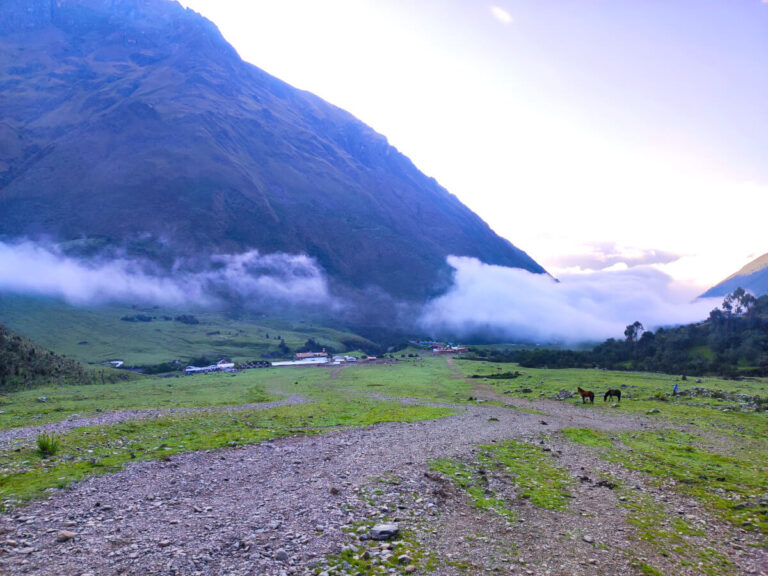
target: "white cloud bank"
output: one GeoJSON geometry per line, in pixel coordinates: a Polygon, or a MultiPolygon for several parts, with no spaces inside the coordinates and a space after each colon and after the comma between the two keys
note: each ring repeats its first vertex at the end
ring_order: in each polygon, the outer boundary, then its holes
{"type": "Polygon", "coordinates": [[[623,270],[564,276],[557,282],[549,276],[533,274],[523,270],[484,264],[473,258],[450,256],[447,262],[456,270],[454,285],[446,294],[432,301],[426,306],[420,319],[423,328],[442,335],[447,333],[461,337],[487,335],[515,340],[531,340],[539,342],[560,341],[570,343],[601,340],[611,337],[623,338],[624,328],[638,319],[648,329],[703,320],[719,302],[711,300],[692,301],[693,294],[680,292],[670,277],[655,269],[639,267],[623,270]]]}
{"type": "Polygon", "coordinates": [[[56,247],[27,241],[14,244],[0,243],[0,292],[58,297],[74,304],[102,303],[112,301],[132,302],[139,301],[161,304],[215,305],[224,301],[227,295],[253,301],[273,300],[302,304],[324,303],[330,301],[327,281],[322,271],[313,259],[303,255],[279,254],[262,255],[257,250],[235,255],[215,255],[203,263],[179,262],[170,272],[160,270],[145,261],[127,258],[107,259],[100,258],[85,260],[65,255],[56,247]]]}

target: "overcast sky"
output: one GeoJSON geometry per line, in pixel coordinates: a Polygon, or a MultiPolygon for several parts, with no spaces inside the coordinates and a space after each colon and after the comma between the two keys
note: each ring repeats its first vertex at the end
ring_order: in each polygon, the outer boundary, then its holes
{"type": "Polygon", "coordinates": [[[181,2],[211,19],[246,60],[297,87],[311,91],[368,123],[489,223],[497,231],[557,275],[575,271],[652,265],[672,276],[679,284],[706,288],[768,250],[766,223],[768,198],[768,0],[500,0],[496,2],[443,0],[185,0],[181,2]]]}

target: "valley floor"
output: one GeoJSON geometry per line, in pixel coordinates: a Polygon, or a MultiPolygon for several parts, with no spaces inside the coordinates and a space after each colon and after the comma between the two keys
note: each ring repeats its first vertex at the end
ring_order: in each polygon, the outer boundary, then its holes
{"type": "MultiPolygon", "coordinates": [[[[768,549],[759,532],[735,526],[667,479],[658,479],[600,451],[602,443],[631,455],[630,437],[671,431],[670,422],[641,414],[582,407],[566,401],[512,399],[482,382],[472,391],[482,402],[454,403],[399,397],[398,404],[449,407],[454,415],[412,422],[384,422],[365,427],[337,428],[318,434],[291,436],[227,448],[177,453],[157,459],[131,462],[115,473],[89,477],[69,488],[50,490],[45,498],[9,508],[0,518],[0,574],[96,576],[116,574],[147,575],[422,574],[456,575],[497,574],[573,575],[662,574],[768,574],[768,549]],[[395,540],[368,540],[369,529],[381,522],[397,522],[401,532],[395,540]]],[[[11,430],[20,446],[40,428],[11,430]]],[[[464,376],[449,364],[458,382],[464,376]]],[[[348,396],[363,396],[361,391],[348,390],[348,396]]]]}

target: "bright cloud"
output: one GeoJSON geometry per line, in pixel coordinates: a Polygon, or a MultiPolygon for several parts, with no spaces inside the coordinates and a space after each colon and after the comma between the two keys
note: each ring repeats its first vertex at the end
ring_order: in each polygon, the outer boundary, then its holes
{"type": "Polygon", "coordinates": [[[492,15],[496,20],[505,25],[512,23],[513,19],[510,13],[504,9],[498,6],[494,5],[490,7],[490,9],[492,15]]]}
{"type": "Polygon", "coordinates": [[[595,242],[576,247],[570,246],[570,253],[555,257],[550,260],[550,265],[557,276],[560,270],[593,271],[607,270],[622,265],[628,268],[639,266],[664,265],[677,261],[681,258],[680,254],[663,250],[619,246],[616,242],[595,242]]]}
{"type": "Polygon", "coordinates": [[[114,301],[142,301],[160,304],[181,304],[214,305],[233,297],[252,302],[268,300],[300,304],[329,303],[330,297],[326,277],[315,261],[304,255],[280,254],[263,255],[256,250],[234,255],[215,255],[203,262],[179,261],[171,272],[160,270],[145,261],[127,258],[83,260],[65,255],[55,246],[43,245],[27,241],[15,244],[0,243],[0,291],[58,297],[74,304],[84,304],[114,301]]]}
{"type": "Polygon", "coordinates": [[[692,294],[679,292],[669,276],[648,267],[561,277],[559,283],[549,276],[533,274],[523,270],[489,265],[472,258],[449,257],[448,262],[455,270],[454,286],[445,294],[425,306],[420,322],[424,328],[441,335],[449,334],[461,337],[483,335],[518,340],[577,342],[600,340],[611,337],[622,337],[625,326],[637,320],[649,329],[665,325],[689,323],[704,320],[717,303],[710,300],[691,300],[692,294]]]}

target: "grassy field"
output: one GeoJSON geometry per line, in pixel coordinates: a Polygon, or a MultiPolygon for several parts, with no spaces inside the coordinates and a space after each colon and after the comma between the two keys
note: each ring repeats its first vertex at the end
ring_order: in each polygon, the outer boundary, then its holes
{"type": "Polygon", "coordinates": [[[302,367],[255,369],[232,374],[216,373],[168,378],[137,377],[131,382],[93,386],[51,386],[0,395],[0,430],[20,426],[64,420],[75,414],[85,416],[107,411],[167,408],[222,406],[272,401],[293,393],[314,400],[322,400],[330,394],[344,393],[365,395],[376,394],[390,398],[412,397],[435,402],[465,402],[471,394],[472,386],[454,375],[442,360],[429,358],[423,361],[409,360],[387,365],[360,365],[339,370],[335,367],[302,367]],[[37,402],[39,397],[46,397],[46,403],[37,402]]]}
{"type": "Polygon", "coordinates": [[[0,322],[49,349],[87,363],[97,363],[123,359],[127,365],[148,365],[203,356],[214,358],[227,357],[237,360],[255,359],[264,354],[277,354],[281,336],[290,349],[302,347],[310,337],[320,344],[338,350],[374,347],[371,342],[354,334],[317,326],[305,321],[278,321],[256,315],[235,320],[219,313],[186,309],[182,310],[162,307],[109,306],[81,308],[53,299],[1,295],[0,300],[0,322]],[[187,324],[174,319],[184,315],[193,316],[199,324],[187,324]],[[135,318],[140,316],[151,321],[126,321],[121,318],[135,318]]]}
{"type": "MultiPolygon", "coordinates": [[[[479,375],[478,381],[490,386],[500,394],[533,400],[553,397],[563,390],[576,394],[577,387],[595,392],[595,407],[618,412],[648,414],[683,425],[688,425],[713,430],[724,434],[749,437],[765,441],[768,437],[765,412],[754,411],[754,398],[768,399],[768,378],[753,378],[736,381],[712,378],[682,380],[680,376],[655,373],[643,373],[589,369],[566,369],[558,370],[521,368],[515,364],[504,364],[463,360],[456,360],[456,366],[468,377],[479,375]],[[622,402],[604,401],[603,395],[609,388],[622,390],[622,402]],[[519,372],[519,377],[498,379],[486,377],[511,372],[519,372]],[[673,396],[673,388],[678,385],[679,395],[673,396]]],[[[581,405],[581,399],[576,395],[570,402],[581,405]]]]}
{"type": "Polygon", "coordinates": [[[404,422],[442,417],[452,414],[451,409],[426,406],[409,406],[398,403],[361,398],[349,399],[341,395],[327,394],[324,400],[298,405],[277,407],[265,410],[254,410],[193,413],[119,423],[114,425],[78,428],[56,436],[59,447],[54,454],[41,453],[39,447],[27,445],[22,448],[0,451],[0,508],[42,495],[49,488],[63,487],[88,475],[109,473],[118,470],[128,461],[166,458],[175,453],[236,446],[291,435],[317,434],[330,429],[351,426],[369,426],[376,423],[393,421],[404,422]]]}
{"type": "MultiPolygon", "coordinates": [[[[100,427],[81,428],[57,435],[58,449],[46,456],[31,442],[0,452],[0,499],[5,506],[42,495],[49,488],[64,486],[88,475],[114,472],[131,460],[158,459],[180,452],[245,444],[288,435],[316,434],[340,427],[444,417],[453,413],[451,408],[401,404],[400,397],[440,403],[470,404],[477,385],[493,388],[501,397],[536,400],[581,387],[596,391],[596,405],[583,405],[578,397],[564,400],[581,410],[645,416],[660,427],[608,434],[587,428],[569,429],[555,434],[613,464],[642,474],[650,482],[694,498],[707,510],[731,525],[768,536],[768,419],[754,399],[768,396],[768,380],[731,381],[708,378],[698,382],[669,375],[583,370],[521,369],[517,366],[455,359],[453,368],[441,357],[427,357],[385,363],[332,367],[276,368],[172,378],[142,378],[119,384],[84,386],[56,386],[6,394],[0,400],[0,429],[51,422],[72,416],[127,409],[223,406],[264,402],[294,394],[307,399],[305,404],[266,409],[179,414],[100,427]],[[623,390],[622,402],[603,402],[602,393],[610,387],[623,390]],[[512,378],[488,378],[506,372],[520,374],[512,378]],[[676,383],[682,395],[671,395],[676,383]]],[[[508,476],[517,493],[546,508],[566,511],[573,481],[538,445],[512,441],[490,446],[479,446],[472,458],[433,461],[431,467],[446,474],[476,507],[513,518],[513,506],[500,494],[488,493],[480,469],[508,476]]],[[[692,549],[682,536],[694,529],[663,506],[625,488],[616,481],[628,519],[643,541],[678,555],[681,563],[702,563],[707,574],[729,574],[727,562],[710,551],[692,549]],[[661,518],[672,528],[662,528],[661,518]]],[[[546,405],[534,406],[546,413],[546,405]]]]}

